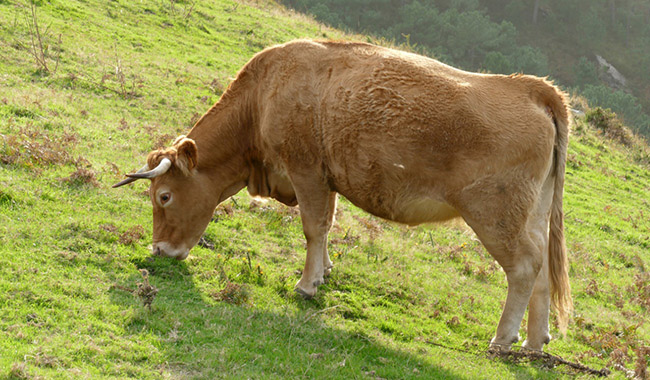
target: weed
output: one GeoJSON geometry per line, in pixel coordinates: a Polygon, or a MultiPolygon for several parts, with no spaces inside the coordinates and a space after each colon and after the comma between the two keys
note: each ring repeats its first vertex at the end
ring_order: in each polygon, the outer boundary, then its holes
{"type": "Polygon", "coordinates": [[[249,302],[250,295],[250,291],[247,285],[228,282],[224,288],[220,291],[211,295],[215,300],[224,302],[236,305],[241,305],[249,302]]]}
{"type": "Polygon", "coordinates": [[[600,292],[598,286],[598,285],[595,279],[591,279],[589,283],[585,289],[585,293],[591,296],[594,296],[600,292]]]}
{"type": "Polygon", "coordinates": [[[99,86],[104,89],[111,91],[119,95],[124,99],[129,99],[138,97],[141,95],[139,91],[144,85],[144,81],[138,74],[126,74],[122,61],[115,44],[114,49],[114,63],[113,70],[103,75],[99,83],[99,86]]]}
{"type": "Polygon", "coordinates": [[[451,327],[455,327],[460,325],[460,321],[459,317],[455,316],[452,317],[452,318],[446,321],[446,324],[451,327]]]}
{"type": "Polygon", "coordinates": [[[211,82],[208,86],[208,87],[211,91],[213,93],[220,96],[225,90],[226,86],[223,84],[219,78],[214,78],[211,82]]]}
{"type": "Polygon", "coordinates": [[[146,269],[141,269],[140,272],[143,278],[143,282],[137,284],[137,289],[134,294],[139,297],[143,304],[143,306],[147,308],[151,311],[152,309],[152,304],[158,292],[157,288],[149,284],[148,278],[149,273],[146,269]]]}
{"type": "Polygon", "coordinates": [[[23,362],[17,362],[12,365],[11,370],[9,374],[9,378],[22,379],[32,379],[32,377],[27,370],[27,365],[23,362]]]}
{"type": "Polygon", "coordinates": [[[25,12],[25,20],[28,27],[30,42],[29,51],[38,67],[42,71],[49,74],[54,74],[58,69],[60,58],[62,38],[60,33],[57,40],[52,40],[48,34],[49,27],[42,32],[39,26],[39,22],[36,10],[36,6],[34,2],[30,2],[30,7],[29,12],[25,12]],[[56,49],[56,55],[50,53],[56,49]],[[54,67],[50,66],[53,60],[54,67]]]}

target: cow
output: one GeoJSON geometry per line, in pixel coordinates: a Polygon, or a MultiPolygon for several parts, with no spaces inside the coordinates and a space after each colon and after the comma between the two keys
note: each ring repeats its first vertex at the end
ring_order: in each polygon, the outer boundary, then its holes
{"type": "Polygon", "coordinates": [[[149,192],[153,208],[153,254],[184,260],[209,224],[216,206],[246,187],[252,196],[269,197],[292,207],[298,204],[307,245],[305,266],[295,290],[307,299],[314,296],[333,266],[327,252],[327,235],[333,223],[338,193],[366,212],[384,219],[410,225],[463,218],[506,274],[508,286],[506,302],[490,348],[507,352],[519,338],[518,331],[527,306],[529,310],[525,348],[539,351],[550,341],[549,318],[551,304],[556,311],[560,329],[564,333],[572,306],[567,268],[568,262],[564,240],[562,202],[569,129],[566,95],[546,79],[520,74],[508,76],[466,72],[420,55],[364,43],[300,40],[265,49],[253,57],[240,71],[218,101],[196,123],[187,135],[178,137],[170,147],[149,152],[145,166],[114,187],[145,178],[152,180],[149,192]]]}

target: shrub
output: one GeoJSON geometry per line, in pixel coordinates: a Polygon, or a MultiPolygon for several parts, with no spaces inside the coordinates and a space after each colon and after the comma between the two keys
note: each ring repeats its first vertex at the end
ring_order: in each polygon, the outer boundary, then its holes
{"type": "Polygon", "coordinates": [[[587,84],[581,94],[589,100],[590,105],[609,108],[622,117],[626,124],[632,126],[645,136],[650,138],[650,117],[644,113],[642,107],[634,96],[619,90],[614,90],[602,85],[595,86],[587,84]]]}
{"type": "Polygon", "coordinates": [[[633,135],[631,131],[623,125],[621,121],[618,119],[616,114],[609,109],[604,109],[600,107],[596,107],[586,112],[586,118],[587,122],[594,126],[597,130],[602,131],[604,135],[608,138],[619,142],[626,146],[631,146],[633,139],[633,135]]]}
{"type": "Polygon", "coordinates": [[[0,135],[0,162],[4,164],[13,164],[27,166],[65,164],[75,162],[69,152],[73,149],[78,140],[77,135],[64,133],[61,137],[50,134],[46,131],[38,129],[34,126],[29,126],[21,129],[16,135],[0,135]]]}

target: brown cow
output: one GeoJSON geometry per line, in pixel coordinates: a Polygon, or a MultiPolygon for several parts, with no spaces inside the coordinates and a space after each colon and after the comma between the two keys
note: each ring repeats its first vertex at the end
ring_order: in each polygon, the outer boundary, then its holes
{"type": "Polygon", "coordinates": [[[171,147],[150,152],[145,167],[117,186],[142,178],[152,179],[150,193],[153,206],[153,253],[184,260],[201,236],[218,204],[246,187],[252,195],[274,198],[288,205],[299,204],[307,246],[306,264],[296,290],[306,297],[312,297],[333,265],[327,253],[327,236],[335,214],[337,192],[372,215],[411,225],[462,217],[506,272],[508,284],[507,300],[491,346],[507,350],[518,338],[518,332],[527,304],[529,308],[527,339],[523,346],[539,350],[550,340],[548,323],[551,298],[558,314],[561,329],[565,329],[571,304],[563,230],[562,198],[568,135],[568,115],[564,95],[546,80],[526,75],[492,75],[464,72],[423,56],[362,43],[298,41],[268,48],[251,59],[215,105],[196,124],[187,136],[180,136],[171,147]]]}

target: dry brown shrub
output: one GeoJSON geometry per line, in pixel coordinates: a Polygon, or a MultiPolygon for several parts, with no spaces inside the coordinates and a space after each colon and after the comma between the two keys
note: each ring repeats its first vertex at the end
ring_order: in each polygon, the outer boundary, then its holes
{"type": "Polygon", "coordinates": [[[63,181],[71,185],[81,186],[82,185],[89,185],[93,187],[99,187],[99,183],[96,178],[96,173],[92,169],[86,168],[79,168],[68,177],[63,179],[63,181]]]}
{"type": "Polygon", "coordinates": [[[203,115],[199,113],[194,113],[191,118],[189,124],[190,127],[192,127],[200,120],[203,115]]]}
{"type": "Polygon", "coordinates": [[[112,234],[116,234],[117,230],[118,230],[116,226],[112,224],[108,223],[110,224],[106,224],[100,225],[100,229],[112,234]]]}
{"type": "Polygon", "coordinates": [[[632,301],[637,303],[647,309],[650,309],[650,272],[643,272],[638,274],[634,276],[635,281],[633,286],[628,287],[627,292],[634,295],[632,301]]]}
{"type": "Polygon", "coordinates": [[[125,232],[119,235],[119,240],[120,244],[126,245],[130,245],[138,241],[143,237],[145,232],[144,228],[140,224],[132,227],[125,232]]]}
{"type": "Polygon", "coordinates": [[[650,347],[640,347],[635,351],[637,355],[637,359],[635,367],[635,378],[638,379],[646,380],[650,379],[650,374],[648,371],[648,366],[647,357],[650,357],[650,347]]]}
{"type": "Polygon", "coordinates": [[[585,289],[585,293],[591,296],[594,296],[599,293],[599,288],[597,283],[593,278],[588,284],[585,289]]]}
{"type": "Polygon", "coordinates": [[[248,302],[250,296],[250,292],[247,286],[245,285],[229,282],[228,282],[224,288],[220,291],[213,294],[212,297],[217,301],[221,301],[226,302],[231,304],[240,305],[248,302]]]}
{"type": "Polygon", "coordinates": [[[169,134],[166,133],[157,137],[151,150],[155,150],[160,148],[164,148],[170,146],[174,140],[176,136],[169,134]]]}
{"type": "Polygon", "coordinates": [[[212,80],[212,81],[208,86],[208,87],[213,93],[217,95],[221,95],[225,90],[226,87],[219,78],[216,78],[212,80]]]}
{"type": "Polygon", "coordinates": [[[10,378],[21,379],[31,379],[32,377],[27,370],[27,365],[23,362],[17,362],[12,365],[11,371],[9,372],[9,376],[10,378]]]}
{"type": "Polygon", "coordinates": [[[67,133],[57,136],[30,125],[30,126],[20,129],[16,135],[0,135],[0,161],[4,164],[13,164],[31,167],[39,165],[52,165],[73,163],[75,161],[69,152],[74,149],[79,139],[76,134],[67,133]]]}

